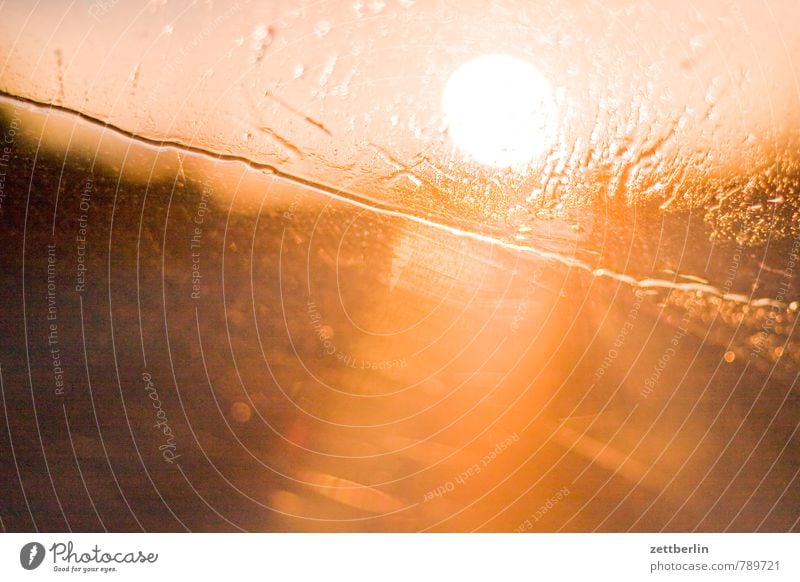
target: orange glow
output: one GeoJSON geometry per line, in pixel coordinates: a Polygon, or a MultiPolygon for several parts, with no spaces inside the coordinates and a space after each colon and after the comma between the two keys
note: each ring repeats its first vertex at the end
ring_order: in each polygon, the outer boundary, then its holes
{"type": "Polygon", "coordinates": [[[688,0],[665,3],[500,0],[496,2],[316,2],[304,0],[223,3],[187,0],[141,3],[94,0],[87,2],[6,2],[0,11],[0,266],[4,300],[0,315],[0,527],[13,531],[404,531],[563,532],[800,530],[800,259],[800,34],[800,3],[728,3],[688,0]]]}

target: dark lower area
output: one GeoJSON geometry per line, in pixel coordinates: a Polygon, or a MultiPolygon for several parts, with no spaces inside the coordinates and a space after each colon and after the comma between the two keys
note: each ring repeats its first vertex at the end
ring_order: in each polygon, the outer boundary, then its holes
{"type": "MultiPolygon", "coordinates": [[[[178,173],[143,181],[95,162],[92,151],[59,155],[18,139],[9,145],[0,211],[0,360],[2,379],[0,427],[0,517],[5,531],[724,531],[799,531],[800,517],[796,319],[792,310],[736,304],[681,288],[645,290],[585,271],[328,199],[266,177],[262,197],[208,186],[204,176],[178,173]]],[[[792,241],[738,251],[734,244],[699,245],[692,216],[658,216],[642,208],[607,220],[590,241],[597,261],[642,269],[643,263],[676,270],[705,262],[721,281],[738,252],[734,291],[751,284],[761,297],[780,294],[788,305],[796,295],[796,276],[785,276],[792,241]]]]}

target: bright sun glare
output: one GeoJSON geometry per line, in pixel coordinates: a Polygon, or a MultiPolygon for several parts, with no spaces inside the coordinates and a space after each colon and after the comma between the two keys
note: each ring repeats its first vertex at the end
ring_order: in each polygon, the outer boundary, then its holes
{"type": "Polygon", "coordinates": [[[508,55],[495,54],[480,56],[461,65],[448,79],[442,97],[441,105],[449,135],[457,147],[480,163],[500,167],[520,166],[526,164],[544,151],[552,141],[556,123],[556,108],[552,88],[536,68],[524,60],[508,55]]]}

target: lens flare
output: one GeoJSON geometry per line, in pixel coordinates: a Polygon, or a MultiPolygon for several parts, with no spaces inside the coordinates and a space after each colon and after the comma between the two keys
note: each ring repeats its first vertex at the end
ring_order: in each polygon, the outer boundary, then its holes
{"type": "Polygon", "coordinates": [[[441,104],[449,136],[458,148],[479,163],[497,167],[516,167],[526,165],[542,153],[552,142],[555,134],[557,114],[552,87],[535,67],[522,59],[509,55],[496,54],[481,56],[467,62],[454,71],[447,81],[442,95],[441,104]]]}

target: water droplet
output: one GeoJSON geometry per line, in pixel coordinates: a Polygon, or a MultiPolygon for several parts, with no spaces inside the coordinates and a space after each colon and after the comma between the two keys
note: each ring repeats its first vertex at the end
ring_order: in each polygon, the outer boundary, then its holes
{"type": "Polygon", "coordinates": [[[230,417],[235,421],[241,423],[246,423],[251,419],[252,415],[252,411],[249,405],[243,402],[235,402],[230,409],[230,417]]]}
{"type": "Polygon", "coordinates": [[[381,0],[372,0],[368,5],[369,10],[374,14],[378,14],[382,12],[387,4],[381,0]]]}
{"type": "Polygon", "coordinates": [[[251,34],[251,38],[255,44],[263,40],[269,37],[269,33],[267,27],[263,24],[258,24],[254,29],[251,34]]]}
{"type": "Polygon", "coordinates": [[[325,87],[329,80],[332,74],[337,61],[337,57],[332,55],[328,57],[326,61],[320,74],[319,81],[319,87],[325,87]]]}
{"type": "Polygon", "coordinates": [[[258,24],[253,30],[250,36],[250,48],[256,53],[255,62],[260,62],[263,58],[266,52],[267,47],[269,47],[272,41],[272,30],[263,24],[258,24]]]}
{"type": "Polygon", "coordinates": [[[318,38],[322,38],[328,34],[331,30],[331,26],[330,22],[324,20],[320,21],[315,25],[314,30],[315,33],[318,38]]]}

